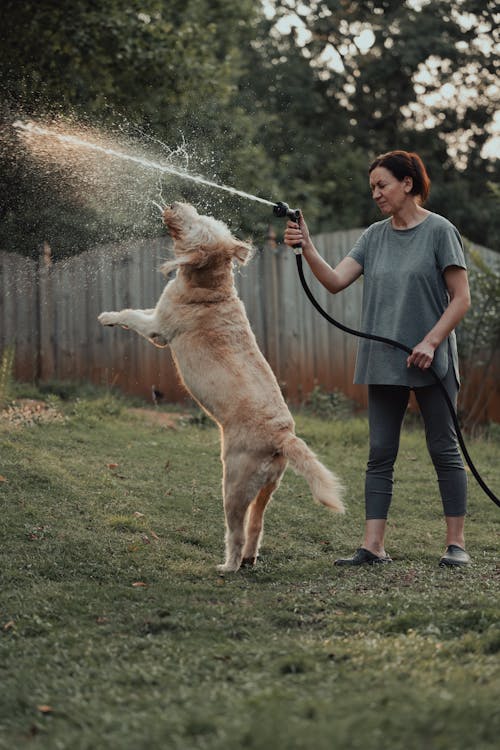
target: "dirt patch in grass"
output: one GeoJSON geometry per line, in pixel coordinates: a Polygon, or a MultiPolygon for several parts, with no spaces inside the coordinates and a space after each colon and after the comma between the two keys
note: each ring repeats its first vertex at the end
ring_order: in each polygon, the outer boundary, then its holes
{"type": "Polygon", "coordinates": [[[4,409],[0,411],[0,421],[7,423],[9,426],[28,427],[38,424],[43,424],[55,422],[64,422],[64,416],[60,409],[52,403],[34,399],[21,399],[15,401],[4,409]]]}
{"type": "Polygon", "coordinates": [[[166,412],[162,410],[156,410],[138,407],[126,409],[128,413],[142,420],[147,424],[154,425],[168,429],[177,429],[180,423],[189,419],[190,415],[185,413],[166,412]]]}

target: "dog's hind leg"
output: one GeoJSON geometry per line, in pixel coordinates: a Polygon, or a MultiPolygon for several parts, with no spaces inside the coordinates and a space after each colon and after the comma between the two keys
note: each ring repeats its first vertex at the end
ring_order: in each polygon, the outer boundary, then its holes
{"type": "Polygon", "coordinates": [[[252,497],[246,493],[230,492],[225,491],[224,506],[226,529],[225,543],[226,551],[225,560],[224,564],[217,566],[221,572],[233,572],[239,569],[242,559],[245,540],[245,519],[252,497]]]}
{"type": "Polygon", "coordinates": [[[236,571],[241,566],[243,558],[255,558],[262,533],[264,511],[286,467],[286,460],[281,456],[238,452],[224,456],[224,506],[226,525],[226,562],[218,568],[223,572],[236,571]]]}
{"type": "Polygon", "coordinates": [[[265,482],[256,469],[256,462],[251,460],[248,454],[239,453],[224,457],[224,468],[223,489],[226,532],[225,539],[225,562],[217,568],[222,572],[230,572],[238,570],[241,564],[245,539],[245,523],[248,510],[250,505],[265,482]]]}
{"type": "Polygon", "coordinates": [[[259,547],[262,539],[264,514],[266,508],[271,498],[273,493],[279,484],[279,479],[268,484],[260,490],[257,496],[250,505],[247,515],[246,524],[246,539],[243,551],[241,566],[251,566],[255,564],[258,554],[259,547]]]}

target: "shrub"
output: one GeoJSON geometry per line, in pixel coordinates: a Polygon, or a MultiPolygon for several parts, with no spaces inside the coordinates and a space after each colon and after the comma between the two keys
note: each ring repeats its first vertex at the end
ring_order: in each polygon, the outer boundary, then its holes
{"type": "Polygon", "coordinates": [[[340,390],[327,391],[317,383],[305,401],[304,408],[307,413],[322,419],[343,418],[349,417],[353,414],[354,408],[353,402],[340,390]]]}

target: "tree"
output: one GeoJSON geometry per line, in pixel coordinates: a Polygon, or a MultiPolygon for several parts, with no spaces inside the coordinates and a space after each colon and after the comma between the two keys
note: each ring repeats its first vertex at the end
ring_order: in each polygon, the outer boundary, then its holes
{"type": "Polygon", "coordinates": [[[14,0],[5,0],[1,34],[2,56],[0,67],[4,88],[8,87],[17,105],[21,104],[28,114],[37,114],[47,108],[52,114],[59,108],[102,122],[107,117],[113,121],[116,112],[125,112],[130,119],[141,124],[150,123],[165,130],[171,122],[182,123],[187,112],[195,111],[201,102],[213,95],[227,98],[233,85],[233,68],[238,65],[238,44],[250,34],[255,12],[252,1],[244,0],[236,6],[227,0],[126,0],[107,0],[103,3],[87,0],[75,0],[69,5],[62,5],[56,0],[35,0],[19,3],[14,0]]]}
{"type": "MultiPolygon", "coordinates": [[[[492,244],[499,227],[498,213],[484,187],[485,179],[498,181],[499,161],[483,158],[483,149],[492,129],[497,106],[494,95],[498,72],[498,60],[494,54],[494,44],[498,37],[498,20],[495,2],[474,0],[440,0],[436,2],[387,0],[276,0],[276,21],[292,12],[305,31],[302,53],[313,70],[316,80],[321,81],[325,99],[325,117],[339,121],[339,106],[348,117],[349,129],[346,139],[348,146],[365,152],[367,163],[372,156],[395,147],[420,151],[431,173],[442,189],[432,193],[431,209],[447,214],[464,232],[483,244],[492,244]],[[456,201],[457,188],[462,203],[456,201]]],[[[362,214],[363,224],[373,220],[376,214],[370,209],[362,214]]]]}
{"type": "MultiPolygon", "coordinates": [[[[28,151],[23,151],[11,124],[17,117],[51,118],[147,155],[162,156],[188,170],[272,200],[283,200],[303,207],[314,231],[363,226],[378,218],[367,188],[367,167],[373,155],[397,146],[420,152],[434,182],[429,208],[447,216],[472,240],[491,247],[496,240],[500,219],[485,181],[499,182],[500,162],[484,158],[484,145],[492,126],[495,107],[493,84],[498,62],[494,55],[495,6],[492,0],[406,0],[275,0],[275,18],[266,18],[261,6],[250,0],[104,0],[77,0],[63,7],[55,0],[2,0],[0,80],[5,94],[0,105],[0,188],[5,198],[0,211],[0,246],[28,253],[48,239],[56,255],[80,250],[97,242],[159,231],[147,198],[158,196],[157,176],[113,165],[112,175],[90,159],[80,172],[47,162],[39,169],[28,151]],[[280,27],[285,19],[292,31],[280,27]]],[[[269,219],[269,210],[186,182],[163,180],[164,196],[193,200],[261,242],[269,219]]]]}
{"type": "Polygon", "coordinates": [[[299,35],[292,30],[288,34],[275,33],[272,20],[261,20],[258,36],[247,52],[247,65],[240,79],[240,99],[249,111],[252,107],[259,140],[271,160],[274,170],[272,183],[274,196],[291,204],[302,206],[314,231],[330,230],[360,225],[361,205],[370,202],[366,187],[366,166],[364,152],[349,142],[350,125],[345,110],[329,96],[329,83],[319,77],[305,53],[299,35]]]}
{"type": "MultiPolygon", "coordinates": [[[[62,118],[68,124],[105,126],[112,135],[121,138],[138,132],[175,145],[188,140],[184,153],[194,171],[217,161],[221,175],[229,173],[230,154],[238,151],[231,142],[245,143],[237,161],[239,167],[266,163],[265,155],[252,138],[252,118],[231,106],[241,65],[241,49],[248,45],[258,13],[251,0],[235,4],[227,0],[130,0],[125,4],[116,0],[99,3],[88,0],[76,0],[68,6],[49,0],[18,3],[13,0],[5,0],[1,36],[0,74],[3,90],[8,92],[2,106],[1,190],[8,198],[4,205],[0,238],[3,247],[30,252],[46,238],[54,244],[55,254],[80,250],[95,242],[148,231],[152,216],[126,216],[131,211],[124,194],[121,208],[114,204],[106,214],[102,208],[120,188],[104,180],[108,195],[102,195],[103,185],[83,182],[77,191],[68,170],[38,169],[28,153],[22,152],[11,124],[16,117],[62,118]]],[[[153,191],[158,177],[151,175],[153,191]]]]}

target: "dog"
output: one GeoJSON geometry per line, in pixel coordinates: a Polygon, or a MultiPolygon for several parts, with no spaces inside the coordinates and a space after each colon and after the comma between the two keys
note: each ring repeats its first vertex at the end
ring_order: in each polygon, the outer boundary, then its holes
{"type": "Polygon", "coordinates": [[[121,326],[135,331],[157,346],[169,346],[183,385],[192,397],[220,428],[225,522],[225,562],[217,568],[222,572],[231,572],[256,563],[262,537],[264,512],[289,462],[297,473],[306,478],[314,499],[337,512],[343,512],[341,482],[316,457],[303,440],[296,436],[294,420],[285,402],[274,374],[259,348],[234,284],[233,264],[247,264],[253,253],[251,245],[234,237],[224,223],[212,217],[199,215],[192,205],[178,202],[164,208],[163,220],[173,240],[174,259],[163,264],[160,270],[167,278],[176,270],[176,276],[168,281],[154,309],[102,312],[97,319],[104,326],[121,326]]]}

